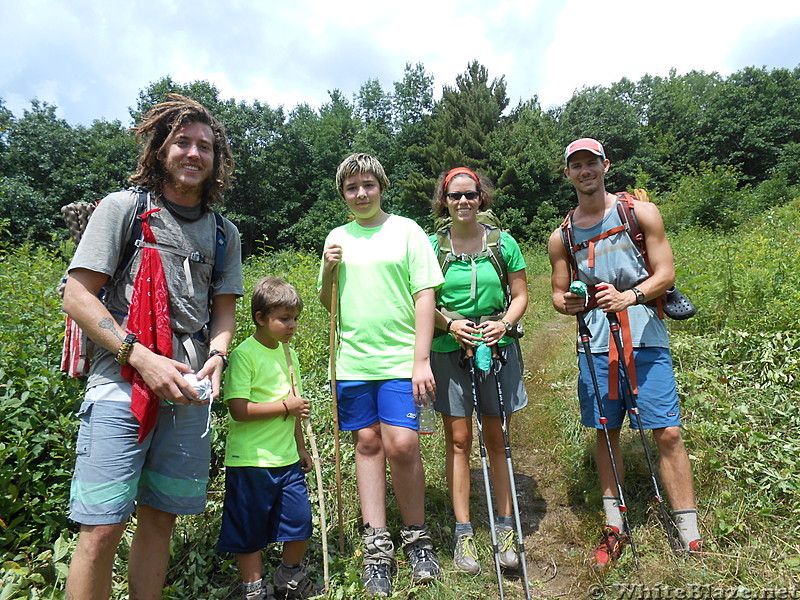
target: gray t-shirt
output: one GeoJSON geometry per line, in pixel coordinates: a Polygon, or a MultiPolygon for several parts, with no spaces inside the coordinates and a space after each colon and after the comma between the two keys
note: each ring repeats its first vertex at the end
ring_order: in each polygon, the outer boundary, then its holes
{"type": "MultiPolygon", "coordinates": [[[[198,252],[210,262],[185,261],[185,257],[166,251],[159,252],[164,268],[169,295],[172,328],[174,333],[190,335],[202,330],[210,318],[210,301],[215,295],[226,294],[243,295],[240,235],[234,224],[224,218],[226,245],[224,264],[216,281],[212,281],[216,242],[216,224],[214,216],[210,211],[196,221],[179,221],[151,195],[151,208],[162,208],[147,219],[157,243],[187,252],[198,252]],[[191,285],[187,278],[187,264],[191,277],[191,285]]],[[[127,190],[110,194],[100,202],[89,222],[68,270],[83,268],[113,277],[129,238],[136,211],[137,193],[127,190]]],[[[126,317],[133,289],[133,285],[141,260],[141,252],[137,249],[126,273],[122,274],[119,281],[109,281],[105,297],[106,306],[117,321],[122,324],[126,317]]],[[[112,381],[121,382],[120,367],[109,352],[97,346],[92,361],[88,387],[112,381]]],[[[175,360],[186,361],[177,343],[175,360]]]]}

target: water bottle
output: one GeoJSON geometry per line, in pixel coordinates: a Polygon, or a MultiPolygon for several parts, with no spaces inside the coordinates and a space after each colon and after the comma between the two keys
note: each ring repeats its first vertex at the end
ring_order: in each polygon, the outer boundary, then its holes
{"type": "Polygon", "coordinates": [[[435,430],[436,414],[430,396],[426,395],[425,404],[420,403],[416,405],[416,416],[419,434],[433,434],[435,430]]]}

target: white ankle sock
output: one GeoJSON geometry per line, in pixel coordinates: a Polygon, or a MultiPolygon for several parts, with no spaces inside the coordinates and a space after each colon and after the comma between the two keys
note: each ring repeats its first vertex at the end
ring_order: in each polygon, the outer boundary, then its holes
{"type": "Polygon", "coordinates": [[[603,504],[606,516],[606,524],[616,527],[622,532],[623,526],[623,522],[621,512],[619,508],[620,504],[620,499],[616,497],[612,497],[602,496],[603,504]]]}

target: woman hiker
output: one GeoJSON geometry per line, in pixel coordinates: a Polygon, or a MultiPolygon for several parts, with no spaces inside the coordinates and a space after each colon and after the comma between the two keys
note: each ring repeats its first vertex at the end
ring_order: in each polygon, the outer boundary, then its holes
{"type": "MultiPolygon", "coordinates": [[[[431,363],[436,383],[435,409],[442,415],[446,444],[446,474],[456,520],[454,540],[454,563],[458,569],[473,574],[480,573],[470,515],[470,455],[473,438],[472,431],[473,396],[469,372],[462,367],[466,349],[484,342],[500,354],[503,365],[497,374],[503,391],[506,418],[528,404],[522,378],[523,364],[518,342],[513,336],[527,308],[528,300],[526,266],[517,242],[506,232],[478,221],[478,213],[488,209],[494,193],[493,185],[487,178],[467,168],[459,167],[444,173],[439,177],[433,199],[433,212],[435,217],[449,217],[450,223],[430,237],[444,270],[445,283],[437,292],[436,336],[432,345],[431,363]],[[505,273],[509,289],[504,289],[503,278],[505,273]]],[[[496,381],[491,372],[478,383],[484,436],[491,467],[491,478],[497,501],[495,525],[499,542],[499,558],[501,567],[514,570],[520,565],[512,518],[512,501],[496,381]]]]}

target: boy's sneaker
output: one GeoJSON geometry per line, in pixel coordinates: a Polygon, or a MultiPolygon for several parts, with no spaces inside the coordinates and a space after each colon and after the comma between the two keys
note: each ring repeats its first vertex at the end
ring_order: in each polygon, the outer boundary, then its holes
{"type": "Polygon", "coordinates": [[[259,581],[247,584],[243,583],[242,590],[242,600],[275,600],[273,585],[264,583],[263,580],[257,580],[259,581]]]}
{"type": "Polygon", "coordinates": [[[628,542],[628,537],[625,533],[620,533],[619,528],[609,525],[604,528],[600,543],[592,549],[592,555],[590,561],[593,567],[597,570],[601,570],[613,564],[620,556],[624,547],[628,542]]]}
{"type": "Polygon", "coordinates": [[[391,578],[394,569],[395,557],[394,545],[386,527],[374,528],[367,525],[364,529],[363,541],[365,546],[363,562],[363,581],[368,596],[391,596],[392,586],[391,578]]]}
{"type": "Polygon", "coordinates": [[[404,551],[411,565],[412,571],[411,581],[414,585],[428,583],[440,577],[440,565],[427,528],[425,525],[405,527],[401,530],[401,539],[404,551]]]}
{"type": "Polygon", "coordinates": [[[520,560],[517,550],[516,534],[510,525],[496,525],[495,529],[498,541],[499,555],[499,561],[502,568],[507,569],[518,569],[520,560]]]}
{"type": "Polygon", "coordinates": [[[469,534],[464,534],[459,536],[455,536],[455,543],[453,561],[456,568],[467,573],[475,575],[480,573],[481,567],[478,561],[477,553],[473,536],[469,534]]]}
{"type": "Polygon", "coordinates": [[[273,577],[273,582],[276,588],[275,593],[277,600],[295,600],[311,598],[322,594],[322,588],[309,579],[305,567],[301,565],[294,569],[289,569],[281,563],[276,570],[273,577]]]}

